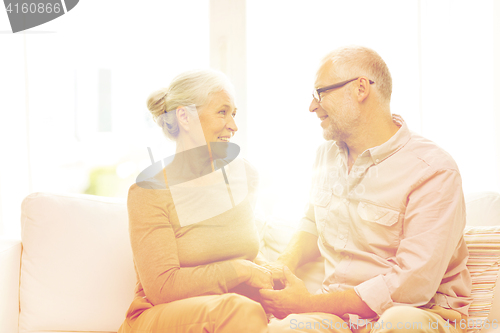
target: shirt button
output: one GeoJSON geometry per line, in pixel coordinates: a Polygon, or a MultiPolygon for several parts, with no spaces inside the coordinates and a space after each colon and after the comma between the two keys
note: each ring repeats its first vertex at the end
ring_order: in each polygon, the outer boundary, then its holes
{"type": "Polygon", "coordinates": [[[380,162],[379,161],[379,159],[376,159],[376,163],[380,162]]]}
{"type": "Polygon", "coordinates": [[[340,235],[339,237],[342,241],[344,239],[344,235],[340,235]]]}

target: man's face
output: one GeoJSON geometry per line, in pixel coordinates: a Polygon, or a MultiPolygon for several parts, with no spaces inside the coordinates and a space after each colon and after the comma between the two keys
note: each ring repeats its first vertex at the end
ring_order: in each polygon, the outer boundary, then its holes
{"type": "MultiPolygon", "coordinates": [[[[315,112],[320,119],[323,130],[323,136],[326,140],[345,141],[351,134],[352,130],[352,126],[356,125],[359,118],[359,111],[355,106],[348,84],[343,87],[321,93],[321,101],[319,104],[314,98],[311,102],[309,112],[315,112]]],[[[344,78],[333,78],[327,64],[318,71],[315,83],[315,88],[321,88],[346,79],[344,78]]]]}

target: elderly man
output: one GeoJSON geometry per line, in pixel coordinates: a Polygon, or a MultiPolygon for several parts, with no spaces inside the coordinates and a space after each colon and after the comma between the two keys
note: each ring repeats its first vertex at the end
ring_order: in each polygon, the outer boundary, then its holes
{"type": "Polygon", "coordinates": [[[268,265],[285,285],[283,290],[261,290],[264,308],[282,320],[271,320],[271,332],[443,332],[460,332],[465,325],[470,301],[471,281],[466,265],[468,253],[464,240],[465,208],[460,173],[452,157],[434,143],[410,131],[402,118],[390,112],[392,81],[387,65],[375,51],[364,47],[345,47],[334,51],[325,57],[317,73],[313,98],[309,110],[321,120],[325,142],[317,150],[309,204],[299,229],[278,261],[268,265]],[[325,274],[322,290],[316,294],[310,294],[301,280],[292,273],[302,264],[320,255],[324,258],[325,274]]]}

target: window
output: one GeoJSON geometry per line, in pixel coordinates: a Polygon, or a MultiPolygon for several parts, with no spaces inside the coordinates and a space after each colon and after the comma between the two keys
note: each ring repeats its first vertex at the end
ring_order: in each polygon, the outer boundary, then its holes
{"type": "Polygon", "coordinates": [[[316,72],[321,59],[329,52],[343,45],[356,44],[371,47],[381,55],[389,66],[393,80],[392,111],[403,116],[413,129],[420,129],[419,105],[418,20],[417,1],[386,1],[382,2],[364,1],[349,2],[324,0],[298,4],[290,1],[273,1],[255,0],[247,2],[248,64],[248,136],[249,158],[258,168],[261,178],[262,195],[266,213],[290,220],[300,220],[309,192],[310,179],[316,148],[324,141],[319,119],[308,111],[316,72]]]}
{"type": "MultiPolygon", "coordinates": [[[[124,197],[137,174],[151,163],[146,147],[151,147],[155,161],[174,153],[175,145],[167,140],[152,120],[146,108],[146,97],[155,90],[167,86],[174,76],[185,70],[213,66],[239,75],[235,82],[243,93],[243,114],[238,115],[240,131],[235,141],[241,141],[245,157],[258,168],[261,178],[261,200],[265,213],[288,220],[299,220],[308,197],[311,169],[317,147],[324,142],[318,119],[308,111],[315,74],[321,58],[336,47],[349,44],[365,45],[377,51],[387,63],[393,78],[392,112],[403,116],[410,128],[436,142],[452,155],[461,169],[465,193],[488,190],[500,191],[500,66],[500,3],[490,0],[475,3],[449,0],[431,1],[424,0],[348,1],[315,0],[308,2],[247,0],[245,9],[240,0],[151,1],[147,3],[87,0],[66,15],[24,33],[0,35],[4,51],[0,64],[2,73],[1,88],[8,93],[0,99],[0,144],[5,161],[0,167],[0,234],[19,235],[19,202],[30,192],[38,191],[87,193],[124,197]],[[227,49],[232,44],[211,39],[210,31],[225,31],[231,39],[241,41],[236,51],[227,49]],[[242,22],[230,11],[246,12],[246,29],[229,29],[229,22],[242,22]],[[246,64],[246,77],[240,68],[240,64],[246,64]],[[246,48],[246,62],[240,59],[246,48]]],[[[0,23],[2,31],[10,30],[6,15],[0,23]]]]}

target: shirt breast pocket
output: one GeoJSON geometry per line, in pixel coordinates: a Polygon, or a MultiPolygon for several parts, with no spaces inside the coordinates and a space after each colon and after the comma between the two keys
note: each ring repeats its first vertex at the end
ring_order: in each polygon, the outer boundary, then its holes
{"type": "Polygon", "coordinates": [[[330,205],[332,199],[332,195],[331,191],[319,188],[315,188],[313,194],[311,197],[311,202],[314,206],[314,211],[316,224],[319,236],[323,243],[325,242],[324,235],[325,226],[328,220],[328,217],[330,205]]]}
{"type": "Polygon", "coordinates": [[[401,225],[402,221],[402,215],[399,211],[365,202],[359,202],[357,209],[359,219],[354,228],[355,236],[361,244],[365,244],[369,247],[368,250],[383,257],[387,257],[394,256],[397,250],[400,240],[402,229],[401,225]]]}

